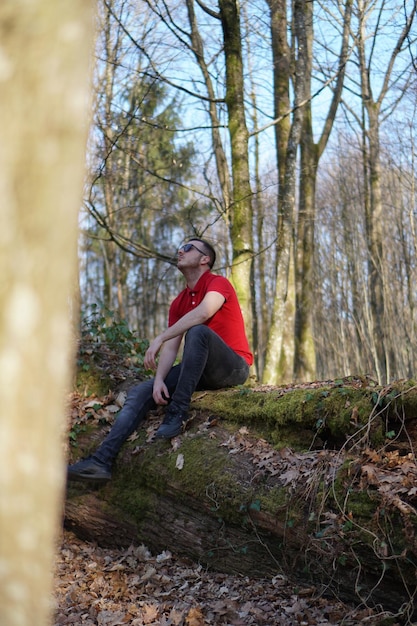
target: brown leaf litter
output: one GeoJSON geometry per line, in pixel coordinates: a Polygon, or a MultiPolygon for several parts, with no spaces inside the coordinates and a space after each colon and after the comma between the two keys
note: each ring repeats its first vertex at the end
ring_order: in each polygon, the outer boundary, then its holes
{"type": "Polygon", "coordinates": [[[331,626],[376,625],[381,623],[382,614],[377,615],[369,609],[350,607],[341,602],[317,595],[314,588],[296,588],[281,575],[262,580],[210,572],[198,564],[179,559],[168,551],[153,556],[145,546],[131,547],[126,550],[104,549],[95,544],[81,541],[70,532],[64,531],[56,558],[54,594],[55,607],[53,625],[102,626],[152,626],[331,626]]]}

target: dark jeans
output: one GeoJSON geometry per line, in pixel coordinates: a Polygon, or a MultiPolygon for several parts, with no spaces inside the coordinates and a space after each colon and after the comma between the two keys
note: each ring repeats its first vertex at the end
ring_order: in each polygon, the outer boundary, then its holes
{"type": "MultiPolygon", "coordinates": [[[[182,362],[172,367],[165,380],[171,400],[168,410],[178,412],[188,412],[192,394],[198,389],[217,389],[242,384],[246,381],[249,373],[249,367],[245,360],[234,352],[220,337],[205,325],[198,325],[189,329],[186,334],[182,362]]],[[[150,379],[131,388],[128,393],[126,401],[115,422],[110,432],[94,454],[95,458],[106,464],[111,464],[124,442],[138,427],[145,418],[148,411],[157,408],[152,396],[154,379],[150,379]]]]}

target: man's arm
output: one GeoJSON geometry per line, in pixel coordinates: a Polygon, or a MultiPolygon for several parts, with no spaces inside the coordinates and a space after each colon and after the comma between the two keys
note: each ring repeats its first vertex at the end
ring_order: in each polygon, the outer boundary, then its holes
{"type": "Polygon", "coordinates": [[[158,405],[163,405],[167,404],[169,397],[169,393],[164,381],[167,375],[174,363],[181,343],[182,336],[178,336],[165,342],[162,348],[155,376],[153,390],[153,398],[158,405]]]}
{"type": "Polygon", "coordinates": [[[146,353],[144,361],[145,367],[153,370],[156,366],[156,358],[163,344],[174,338],[179,338],[177,350],[178,350],[181,339],[184,333],[190,328],[199,324],[203,324],[215,314],[221,307],[224,304],[225,298],[221,293],[214,291],[210,291],[205,296],[201,303],[194,309],[186,314],[175,323],[160,334],[152,341],[146,353]]]}

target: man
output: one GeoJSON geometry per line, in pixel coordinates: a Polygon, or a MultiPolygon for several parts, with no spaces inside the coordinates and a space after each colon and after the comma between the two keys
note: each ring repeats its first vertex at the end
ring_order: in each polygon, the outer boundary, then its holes
{"type": "Polygon", "coordinates": [[[144,364],[147,369],[156,369],[155,377],[131,388],[124,404],[110,432],[93,455],[68,467],[68,478],[72,480],[105,481],[111,479],[111,466],[123,443],[137,428],[148,412],[158,405],[167,405],[164,419],[156,433],[156,438],[172,438],[181,433],[188,419],[188,411],[192,395],[196,389],[215,389],[242,384],[246,381],[253,359],[245,333],[243,318],[235,290],[227,279],[211,272],[216,256],[214,249],[207,241],[197,238],[192,238],[178,250],[177,266],[186,279],[186,288],[175,298],[170,307],[168,327],[151,342],[145,355],[144,364]],[[185,340],[181,364],[174,365],[184,334],[185,340]],[[155,361],[159,353],[158,365],[155,361]]]}

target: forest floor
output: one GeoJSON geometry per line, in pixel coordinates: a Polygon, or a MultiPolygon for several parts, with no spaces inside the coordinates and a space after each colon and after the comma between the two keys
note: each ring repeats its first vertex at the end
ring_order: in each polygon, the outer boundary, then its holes
{"type": "Polygon", "coordinates": [[[254,579],[211,572],[194,563],[179,558],[167,551],[154,555],[144,546],[131,547],[126,550],[104,549],[95,544],[82,541],[68,531],[63,531],[56,559],[54,590],[54,626],[74,625],[79,626],[115,626],[122,625],[141,626],[145,625],[164,626],[339,626],[395,624],[393,620],[385,621],[386,615],[363,607],[351,607],[338,600],[321,597],[314,588],[298,588],[280,575],[270,579],[254,579]]]}

